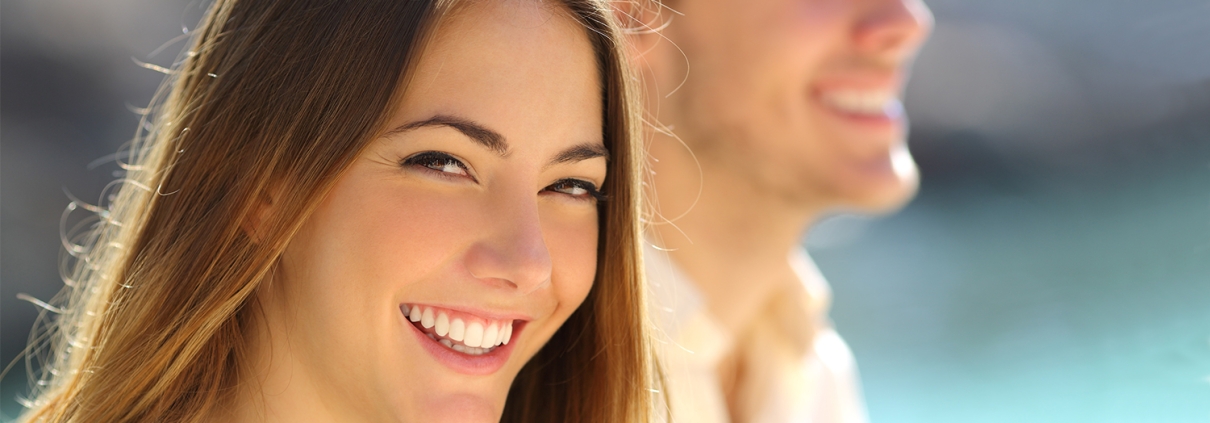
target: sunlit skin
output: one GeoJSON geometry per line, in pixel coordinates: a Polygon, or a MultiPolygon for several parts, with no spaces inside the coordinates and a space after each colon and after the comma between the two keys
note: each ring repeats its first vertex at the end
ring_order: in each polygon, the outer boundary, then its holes
{"type": "Polygon", "coordinates": [[[498,422],[513,378],[583,301],[592,286],[597,262],[598,212],[592,190],[603,185],[606,174],[602,128],[602,101],[595,57],[584,28],[551,5],[527,1],[471,2],[442,23],[416,69],[401,106],[390,118],[384,136],[372,142],[348,169],[289,244],[271,280],[257,296],[265,310],[262,335],[252,346],[256,362],[233,420],[299,422],[498,422]],[[448,359],[454,352],[424,336],[399,309],[405,304],[442,307],[474,315],[525,322],[508,344],[487,355],[497,359],[448,359]]]}
{"type": "Polygon", "coordinates": [[[667,2],[680,15],[665,11],[660,17],[646,16],[648,22],[670,23],[660,36],[639,35],[636,50],[647,90],[648,110],[680,139],[657,133],[648,144],[652,159],[654,195],[664,222],[652,227],[652,241],[671,250],[671,257],[703,291],[711,310],[723,326],[737,334],[745,331],[756,311],[786,286],[800,283],[786,260],[809,225],[824,214],[840,210],[882,213],[901,207],[917,190],[918,173],[906,146],[907,122],[898,103],[914,57],[932,29],[932,15],[920,0],[689,0],[667,2]],[[838,93],[885,93],[892,101],[872,112],[855,113],[835,105],[838,93]]]}

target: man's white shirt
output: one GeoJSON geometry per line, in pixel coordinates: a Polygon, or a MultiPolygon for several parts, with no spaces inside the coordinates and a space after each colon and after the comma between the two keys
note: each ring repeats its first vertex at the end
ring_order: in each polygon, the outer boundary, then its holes
{"type": "Polygon", "coordinates": [[[721,362],[730,350],[741,349],[742,373],[734,413],[742,423],[863,423],[867,421],[856,366],[848,346],[833,329],[827,317],[830,300],[830,288],[804,250],[798,249],[788,258],[801,281],[801,290],[777,298],[756,317],[752,331],[738,340],[719,325],[708,309],[702,294],[690,279],[673,264],[668,254],[647,244],[644,259],[650,291],[650,311],[656,327],[656,345],[665,380],[672,420],[676,423],[729,423],[731,419],[717,373],[721,362]]]}

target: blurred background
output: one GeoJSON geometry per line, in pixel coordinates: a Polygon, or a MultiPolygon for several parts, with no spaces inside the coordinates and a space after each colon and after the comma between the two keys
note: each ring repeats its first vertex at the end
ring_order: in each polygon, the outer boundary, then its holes
{"type": "MultiPolygon", "coordinates": [[[[819,225],[804,241],[835,289],[834,321],[858,357],[872,422],[1210,422],[1210,0],[1013,0],[931,0],[937,30],[919,58],[906,100],[913,123],[911,145],[924,175],[919,197],[899,214],[881,218],[836,216],[819,225]]],[[[0,21],[0,359],[7,365],[23,350],[38,308],[17,299],[18,292],[48,300],[59,291],[60,219],[71,195],[93,203],[114,177],[111,155],[134,134],[139,118],[131,109],[145,106],[163,76],[134,64],[136,60],[169,67],[184,43],[178,38],[200,18],[205,2],[198,0],[3,0],[0,21]]],[[[10,421],[20,410],[15,398],[27,391],[24,365],[18,362],[0,382],[0,421],[10,421]]]]}

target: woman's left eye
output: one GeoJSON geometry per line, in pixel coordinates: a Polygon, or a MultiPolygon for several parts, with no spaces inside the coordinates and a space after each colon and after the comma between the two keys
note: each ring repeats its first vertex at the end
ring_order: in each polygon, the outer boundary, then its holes
{"type": "Polygon", "coordinates": [[[593,183],[583,180],[567,178],[559,180],[547,187],[544,191],[550,191],[568,195],[578,199],[602,201],[606,198],[593,183]]]}

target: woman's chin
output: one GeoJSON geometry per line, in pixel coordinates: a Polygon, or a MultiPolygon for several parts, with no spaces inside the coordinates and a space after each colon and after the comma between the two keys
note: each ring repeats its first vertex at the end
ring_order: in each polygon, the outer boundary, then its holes
{"type": "Polygon", "coordinates": [[[516,376],[517,365],[511,359],[497,370],[488,374],[467,374],[459,369],[451,368],[432,356],[422,345],[413,345],[406,348],[408,355],[414,355],[414,359],[405,363],[409,366],[396,375],[396,380],[386,381],[387,386],[393,386],[390,393],[399,405],[400,422],[498,422],[505,406],[512,383],[516,376]]]}
{"type": "Polygon", "coordinates": [[[413,418],[401,420],[408,421],[443,423],[447,422],[468,423],[494,423],[499,422],[507,394],[506,392],[498,398],[489,397],[470,393],[453,393],[433,398],[421,407],[413,418]]]}

